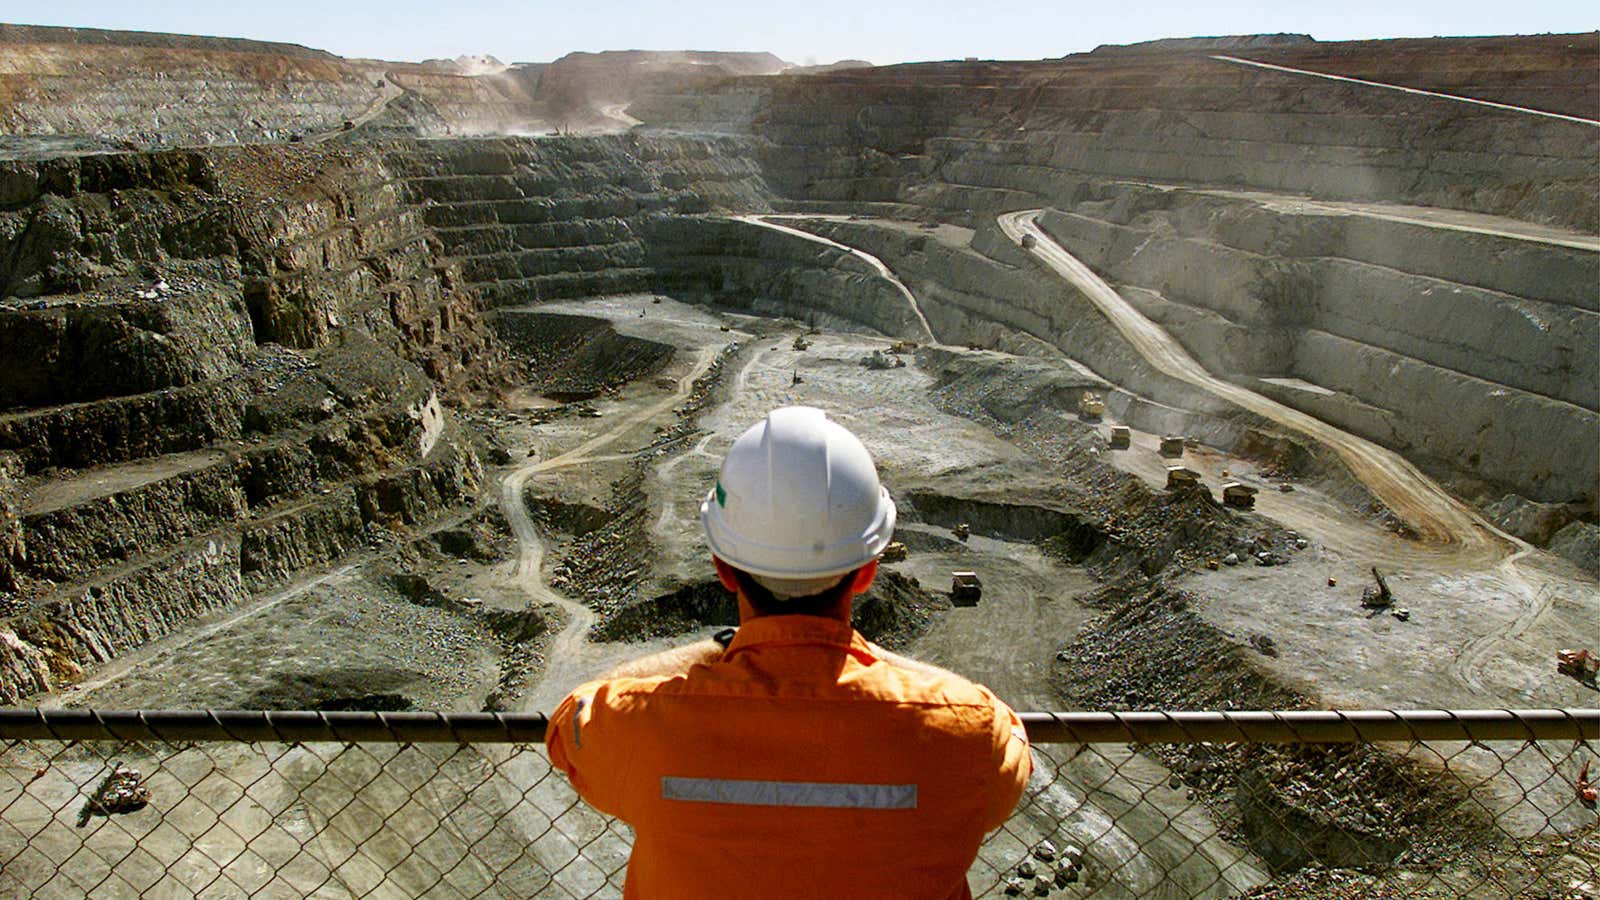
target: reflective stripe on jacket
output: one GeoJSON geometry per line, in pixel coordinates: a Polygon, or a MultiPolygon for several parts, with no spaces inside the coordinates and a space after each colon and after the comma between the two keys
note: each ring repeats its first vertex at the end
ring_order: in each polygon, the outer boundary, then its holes
{"type": "Polygon", "coordinates": [[[1031,758],[1019,718],[987,689],[955,677],[941,678],[892,666],[878,658],[876,648],[842,622],[817,616],[762,617],[745,623],[720,662],[695,666],[684,676],[591,682],[575,690],[554,713],[547,737],[551,760],[593,807],[630,823],[636,835],[624,896],[641,898],[824,897],[969,898],[966,875],[984,835],[1006,821],[1031,772],[1031,758]]]}

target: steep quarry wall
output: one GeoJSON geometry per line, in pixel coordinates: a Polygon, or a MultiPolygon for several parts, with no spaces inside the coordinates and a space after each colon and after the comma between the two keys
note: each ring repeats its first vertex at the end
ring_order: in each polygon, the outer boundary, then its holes
{"type": "Polygon", "coordinates": [[[75,151],[325,139],[342,134],[346,124],[414,134],[485,133],[509,129],[546,128],[543,104],[535,98],[538,76],[520,77],[518,70],[478,74],[460,68],[344,58],[298,45],[181,35],[0,24],[0,153],[43,154],[75,151]]]}
{"type": "MultiPolygon", "coordinates": [[[[770,211],[771,191],[746,140],[620,136],[600,138],[397,141],[369,147],[238,148],[0,163],[0,257],[10,261],[1,276],[0,333],[27,362],[0,377],[0,446],[16,484],[4,496],[5,700],[61,686],[91,666],[308,569],[330,566],[393,531],[419,527],[475,499],[481,472],[467,440],[439,400],[494,386],[507,357],[480,310],[621,291],[665,290],[801,316],[833,297],[839,320],[893,331],[909,316],[903,298],[881,305],[888,283],[853,255],[708,213],[770,211]],[[213,590],[190,592],[184,581],[203,569],[213,590]]],[[[519,348],[544,347],[549,335],[521,336],[529,317],[508,311],[500,327],[519,348]]],[[[574,352],[625,353],[645,365],[665,348],[616,348],[585,335],[574,352]]]]}
{"type": "Polygon", "coordinates": [[[1312,43],[1294,47],[1290,53],[1280,54],[1275,47],[1250,47],[1249,58],[1361,79],[1447,93],[1600,120],[1600,95],[1591,90],[1600,71],[1595,51],[1600,34],[1593,32],[1582,34],[1555,34],[1515,37],[1480,37],[1449,40],[1449,54],[1441,54],[1441,41],[1422,39],[1312,43]]]}
{"type": "Polygon", "coordinates": [[[396,143],[386,149],[388,163],[404,180],[404,199],[438,237],[442,250],[459,264],[463,279],[490,306],[512,306],[556,299],[647,290],[654,284],[653,266],[647,261],[642,231],[652,216],[696,214],[714,210],[769,211],[772,193],[745,141],[732,139],[623,136],[552,140],[530,139],[456,140],[396,143]]]}
{"type": "Polygon", "coordinates": [[[1121,285],[1146,314],[1167,326],[1208,367],[1247,382],[1259,377],[1294,377],[1324,390],[1301,390],[1272,381],[1257,383],[1269,395],[1453,474],[1472,474],[1532,498],[1552,502],[1594,503],[1594,473],[1600,470],[1600,322],[1593,285],[1600,284],[1600,252],[1552,243],[1359,216],[1284,210],[1246,198],[1114,186],[1066,211],[1050,211],[1039,220],[1051,235],[1106,277],[1121,285]]]}
{"type": "Polygon", "coordinates": [[[915,338],[924,335],[914,311],[895,285],[880,275],[871,265],[848,252],[745,221],[688,217],[656,217],[647,222],[643,231],[648,258],[656,268],[658,289],[687,298],[708,298],[718,303],[763,315],[792,317],[828,327],[864,327],[888,335],[915,338]]]}
{"type": "Polygon", "coordinates": [[[899,335],[912,333],[914,316],[904,298],[868,264],[844,251],[717,214],[771,211],[775,195],[758,162],[760,147],[749,139],[628,135],[585,138],[402,142],[386,150],[394,170],[407,173],[405,197],[460,266],[464,280],[490,305],[503,308],[592,295],[656,291],[772,314],[819,318],[899,335]]]}
{"type": "Polygon", "coordinates": [[[312,567],[329,565],[380,538],[381,531],[414,527],[473,501],[481,478],[478,461],[439,399],[490,384],[502,362],[502,349],[479,318],[477,300],[416,214],[401,201],[402,186],[372,152],[303,147],[287,153],[256,148],[100,156],[0,164],[1,333],[8,361],[0,388],[0,537],[0,702],[59,687],[99,663],[312,567]]]}
{"type": "MultiPolygon", "coordinates": [[[[1045,207],[1049,232],[1175,335],[1209,368],[1424,461],[1441,475],[1549,502],[1594,504],[1600,428],[1599,209],[1600,127],[1239,65],[1194,52],[1143,48],[1036,63],[939,63],[728,83],[677,103],[664,94],[633,110],[654,125],[740,131],[755,136],[769,180],[784,196],[783,209],[955,223],[977,230],[972,248],[998,262],[1006,253],[984,237],[998,212],[1045,207]]],[[[1276,64],[1311,68],[1337,60],[1339,71],[1428,89],[1477,90],[1582,115],[1593,101],[1581,87],[1600,73],[1592,34],[1464,41],[1382,42],[1331,45],[1302,42],[1249,49],[1276,64]]],[[[928,272],[936,259],[957,260],[968,273],[995,267],[951,248],[868,229],[829,224],[828,233],[847,243],[863,239],[924,297],[930,321],[944,321],[948,338],[999,346],[973,327],[986,320],[1041,338],[1138,393],[1191,405],[1096,344],[1026,312],[1045,286],[1007,287],[1016,276],[1000,270],[971,291],[959,271],[928,272]],[[1003,300],[973,303],[985,291],[1003,300]]]]}
{"type": "MultiPolygon", "coordinates": [[[[773,181],[798,200],[901,200],[920,174],[954,194],[944,205],[949,210],[987,211],[1015,190],[1040,194],[1052,205],[1051,175],[1062,172],[1103,178],[1234,186],[1339,199],[1400,201],[1510,215],[1593,231],[1600,227],[1600,211],[1590,202],[1598,183],[1593,164],[1600,142],[1591,126],[1229,63],[1200,53],[1086,54],[1040,63],[932,63],[728,83],[717,88],[715,103],[696,93],[679,106],[663,95],[632,109],[651,126],[728,128],[728,112],[758,95],[762,102],[741,126],[773,142],[773,181]]],[[[1431,42],[1432,53],[1406,56],[1410,80],[1530,90],[1588,105],[1585,88],[1599,73],[1592,34],[1498,39],[1472,53],[1449,40],[1431,42]],[[1511,60],[1542,53],[1546,61],[1529,70],[1511,60]]],[[[1330,54],[1342,53],[1348,61],[1388,60],[1383,46],[1312,43],[1273,50],[1273,63],[1310,68],[1330,54]]]]}
{"type": "Polygon", "coordinates": [[[383,76],[327,54],[292,45],[179,36],[0,25],[0,59],[0,134],[79,136],[92,146],[98,137],[119,138],[141,144],[167,143],[173,135],[198,143],[283,139],[291,132],[337,129],[343,119],[354,118],[381,93],[374,80],[383,76]]]}
{"type": "MultiPolygon", "coordinates": [[[[1037,268],[992,225],[975,233],[946,227],[935,233],[914,225],[872,220],[846,221],[818,218],[795,220],[794,225],[863,249],[884,260],[913,291],[937,338],[946,344],[994,349],[1021,355],[1070,356],[1118,388],[1106,399],[1121,418],[1149,432],[1190,434],[1221,446],[1231,446],[1252,422],[1251,417],[1149,366],[1081,294],[1037,268]]],[[[1072,408],[1076,397],[1060,405],[1072,408]]]]}

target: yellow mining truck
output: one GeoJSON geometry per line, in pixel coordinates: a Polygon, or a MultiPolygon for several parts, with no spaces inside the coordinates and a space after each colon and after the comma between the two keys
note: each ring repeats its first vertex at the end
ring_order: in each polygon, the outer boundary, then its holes
{"type": "Polygon", "coordinates": [[[1229,482],[1224,484],[1222,489],[1223,503],[1228,506],[1243,509],[1251,509],[1255,504],[1255,497],[1258,492],[1257,488],[1237,482],[1229,482]]]}
{"type": "Polygon", "coordinates": [[[1078,411],[1081,419],[1096,421],[1103,417],[1105,410],[1105,404],[1101,395],[1091,391],[1084,391],[1080,397],[1078,403],[1078,411]]]}
{"type": "Polygon", "coordinates": [[[1158,451],[1159,455],[1165,458],[1182,458],[1185,447],[1185,439],[1181,436],[1173,436],[1169,435],[1161,438],[1158,451]]]}
{"type": "Polygon", "coordinates": [[[1175,491],[1192,489],[1200,487],[1202,483],[1200,473],[1186,466],[1180,465],[1171,465],[1166,468],[1166,488],[1175,491]]]}
{"type": "Polygon", "coordinates": [[[959,607],[971,607],[976,606],[981,598],[982,584],[974,571],[953,571],[952,576],[951,596],[953,605],[959,607]]]}
{"type": "Polygon", "coordinates": [[[1119,450],[1128,449],[1131,445],[1131,429],[1127,426],[1115,425],[1110,427],[1109,440],[1109,448],[1119,450]]]}

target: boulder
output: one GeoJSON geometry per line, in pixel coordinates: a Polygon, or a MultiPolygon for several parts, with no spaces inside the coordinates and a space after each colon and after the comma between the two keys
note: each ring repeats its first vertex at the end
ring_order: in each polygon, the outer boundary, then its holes
{"type": "Polygon", "coordinates": [[[1552,537],[1549,543],[1549,550],[1572,561],[1580,568],[1592,575],[1600,578],[1600,527],[1581,521],[1574,521],[1563,528],[1552,537]]]}
{"type": "Polygon", "coordinates": [[[1579,510],[1572,505],[1536,502],[1511,493],[1485,508],[1484,513],[1497,527],[1514,536],[1537,546],[1546,547],[1556,533],[1577,519],[1579,510]]]}

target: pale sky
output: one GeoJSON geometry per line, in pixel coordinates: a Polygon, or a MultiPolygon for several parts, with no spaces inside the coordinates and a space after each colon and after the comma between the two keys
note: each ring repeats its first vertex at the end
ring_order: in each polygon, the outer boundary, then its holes
{"type": "Polygon", "coordinates": [[[859,57],[878,63],[959,58],[1034,59],[1088,50],[1101,43],[1122,43],[1164,37],[1277,32],[1308,33],[1319,40],[1594,31],[1600,24],[1593,2],[1490,0],[1424,0],[1412,2],[1261,0],[1147,0],[1137,3],[1043,1],[998,3],[892,0],[803,0],[775,3],[758,0],[648,0],[631,3],[603,0],[456,2],[403,0],[57,0],[0,0],[0,22],[172,32],[294,42],[348,56],[407,61],[485,52],[506,61],[547,61],[573,50],[636,49],[767,50],[797,64],[859,57]]]}

